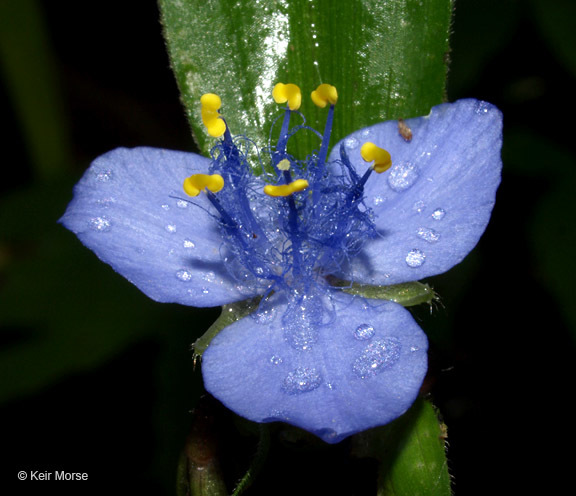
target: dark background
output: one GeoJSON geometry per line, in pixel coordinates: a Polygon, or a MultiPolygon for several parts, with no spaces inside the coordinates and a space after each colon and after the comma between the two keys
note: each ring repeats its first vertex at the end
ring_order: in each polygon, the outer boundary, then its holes
{"type": "MultiPolygon", "coordinates": [[[[42,167],[31,149],[9,78],[0,79],[0,100],[3,121],[0,232],[0,488],[14,486],[13,494],[32,494],[49,487],[16,482],[17,470],[60,470],[88,472],[90,483],[75,483],[75,495],[105,490],[107,494],[173,494],[176,462],[201,391],[200,373],[193,368],[190,345],[219,313],[154,303],[101,263],[56,222],[71,197],[71,188],[93,158],[114,147],[144,145],[184,150],[194,149],[164,46],[155,1],[51,2],[44,0],[37,14],[49,43],[44,53],[32,54],[38,64],[52,63],[55,81],[29,79],[30,86],[53,88],[57,122],[37,120],[49,136],[57,124],[68,154],[57,172],[49,161],[42,167]]],[[[426,307],[414,312],[431,338],[431,369],[427,387],[448,426],[449,460],[456,495],[520,493],[541,483],[551,495],[565,486],[572,465],[573,415],[568,403],[572,389],[576,319],[573,301],[575,223],[573,216],[576,183],[573,126],[576,61],[575,10],[570,1],[459,0],[456,7],[448,98],[475,97],[495,103],[505,114],[503,179],[492,221],[476,250],[457,268],[430,281],[442,298],[431,314],[426,307]]],[[[296,441],[288,435],[275,433],[271,455],[251,494],[326,494],[374,494],[374,475],[371,463],[348,458],[348,443],[330,447],[296,441]]],[[[225,468],[232,483],[246,467],[256,446],[250,427],[237,422],[230,413],[215,408],[226,453],[225,468]]]]}

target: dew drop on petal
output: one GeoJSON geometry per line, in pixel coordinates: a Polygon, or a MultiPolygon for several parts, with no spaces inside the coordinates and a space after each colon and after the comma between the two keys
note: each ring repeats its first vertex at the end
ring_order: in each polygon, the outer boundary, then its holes
{"type": "Polygon", "coordinates": [[[208,282],[214,282],[216,278],[216,276],[214,272],[207,272],[202,276],[203,280],[207,281],[208,282]]]}
{"type": "Polygon", "coordinates": [[[352,150],[356,149],[358,147],[359,143],[357,139],[353,137],[348,137],[350,138],[346,138],[344,143],[346,148],[352,150]]]}
{"type": "Polygon", "coordinates": [[[273,322],[276,316],[276,308],[272,306],[270,307],[260,308],[255,312],[251,316],[260,324],[269,324],[273,322]]]}
{"type": "Polygon", "coordinates": [[[318,371],[314,368],[300,367],[287,375],[284,381],[282,388],[284,392],[290,395],[296,395],[312,391],[318,388],[322,383],[322,378],[318,371]]]}
{"type": "Polygon", "coordinates": [[[390,338],[376,341],[367,346],[361,355],[353,362],[353,371],[360,378],[364,379],[378,375],[396,363],[400,356],[400,344],[396,338],[390,338]]]}
{"type": "Polygon", "coordinates": [[[284,336],[287,342],[295,349],[305,351],[310,350],[313,344],[317,342],[318,334],[317,327],[303,320],[297,320],[288,323],[284,328],[284,336]]]}
{"type": "Polygon", "coordinates": [[[91,229],[98,232],[106,232],[110,230],[111,228],[111,222],[105,217],[97,217],[90,219],[89,224],[91,229]]]}
{"type": "Polygon", "coordinates": [[[176,204],[178,208],[182,208],[183,209],[188,207],[189,203],[184,200],[178,200],[176,204]]]}
{"type": "Polygon", "coordinates": [[[374,206],[378,206],[384,203],[384,199],[382,196],[378,195],[373,198],[373,202],[374,206]]]}
{"type": "Polygon", "coordinates": [[[286,312],[287,318],[283,318],[284,338],[289,345],[298,350],[305,351],[309,351],[317,341],[319,324],[322,314],[322,309],[314,297],[307,297],[305,294],[295,307],[286,312]]]}
{"type": "Polygon", "coordinates": [[[276,365],[280,365],[283,361],[283,360],[280,356],[276,355],[272,355],[269,360],[271,364],[276,365]]]}
{"type": "Polygon", "coordinates": [[[401,162],[391,167],[388,177],[388,184],[394,191],[401,192],[406,190],[412,186],[415,183],[419,176],[417,166],[409,162],[401,162]]]}
{"type": "Polygon", "coordinates": [[[488,113],[490,109],[490,104],[484,101],[477,101],[474,110],[476,114],[480,115],[484,115],[488,113]]]}
{"type": "Polygon", "coordinates": [[[170,206],[167,204],[163,204],[162,203],[161,208],[166,211],[170,210],[170,206]]]}
{"type": "Polygon", "coordinates": [[[443,219],[446,213],[446,211],[445,210],[441,208],[438,208],[434,210],[434,211],[431,215],[433,219],[438,221],[443,219]]]}
{"type": "Polygon", "coordinates": [[[109,182],[112,178],[112,171],[110,170],[98,170],[94,173],[97,181],[102,182],[109,182]]]}
{"type": "Polygon", "coordinates": [[[412,249],[407,255],[405,259],[408,266],[415,268],[422,266],[425,261],[426,256],[423,252],[417,249],[412,249]]]}
{"type": "Polygon", "coordinates": [[[190,271],[183,269],[176,271],[176,276],[180,281],[187,282],[191,280],[193,275],[190,271]]]}
{"type": "Polygon", "coordinates": [[[414,211],[420,214],[426,207],[425,202],[421,200],[414,203],[413,208],[414,211]]]}
{"type": "Polygon", "coordinates": [[[354,334],[354,338],[358,340],[367,340],[371,339],[374,335],[375,331],[373,326],[369,324],[361,324],[355,329],[354,334]]]}
{"type": "Polygon", "coordinates": [[[192,241],[188,239],[185,239],[183,242],[183,247],[187,249],[194,249],[195,247],[195,243],[192,241]]]}
{"type": "Polygon", "coordinates": [[[417,232],[417,235],[422,239],[428,242],[429,243],[435,243],[439,240],[440,236],[438,232],[433,229],[429,228],[420,227],[417,232]]]}
{"type": "Polygon", "coordinates": [[[169,224],[165,226],[165,230],[169,233],[176,233],[177,229],[175,225],[171,224],[169,224]]]}

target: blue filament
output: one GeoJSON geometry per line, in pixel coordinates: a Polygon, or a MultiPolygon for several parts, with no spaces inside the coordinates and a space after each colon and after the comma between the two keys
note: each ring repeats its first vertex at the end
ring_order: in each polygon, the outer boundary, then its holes
{"type": "Polygon", "coordinates": [[[335,167],[327,167],[326,161],[333,118],[333,105],[328,114],[319,154],[312,154],[303,161],[290,159],[290,170],[279,170],[277,166],[281,160],[288,157],[286,150],[288,140],[297,132],[309,126],[296,126],[290,130],[290,110],[286,109],[276,147],[259,150],[245,137],[232,137],[228,130],[212,151],[211,173],[221,174],[226,186],[216,194],[209,193],[208,197],[219,214],[225,242],[223,249],[230,262],[227,266],[232,274],[243,282],[276,290],[285,289],[295,291],[321,287],[330,288],[325,277],[337,272],[350,257],[359,251],[365,239],[375,235],[372,213],[363,203],[363,189],[370,170],[361,179],[349,163],[345,150],[341,150],[341,168],[348,173],[334,174],[335,167]],[[267,178],[274,183],[287,184],[296,179],[306,179],[310,185],[306,190],[284,197],[272,197],[263,193],[264,177],[253,175],[253,170],[267,170],[264,163],[252,169],[247,156],[248,152],[260,160],[269,160],[276,173],[276,178],[267,178]]]}

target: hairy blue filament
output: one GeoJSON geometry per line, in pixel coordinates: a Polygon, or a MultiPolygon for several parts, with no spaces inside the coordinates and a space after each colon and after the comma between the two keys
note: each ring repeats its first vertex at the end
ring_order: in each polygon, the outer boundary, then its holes
{"type": "Polygon", "coordinates": [[[232,137],[227,128],[222,140],[213,148],[211,172],[219,174],[224,178],[224,188],[216,194],[209,193],[208,197],[221,217],[221,228],[224,233],[226,253],[231,254],[233,263],[226,266],[239,281],[266,287],[271,290],[286,289],[303,294],[311,288],[330,287],[325,278],[340,269],[347,260],[360,249],[363,240],[375,234],[370,210],[363,204],[364,185],[370,174],[370,168],[362,179],[354,172],[343,148],[341,152],[341,167],[349,173],[335,174],[336,167],[326,164],[334,110],[333,104],[329,110],[319,152],[310,156],[303,162],[290,158],[290,166],[278,167],[281,160],[289,158],[286,151],[288,141],[296,132],[309,127],[300,125],[290,130],[291,109],[286,109],[276,147],[258,151],[255,155],[268,156],[277,176],[273,183],[289,184],[296,179],[306,179],[310,188],[282,197],[273,197],[263,194],[264,178],[253,175],[247,156],[237,144],[246,138],[232,137]]]}

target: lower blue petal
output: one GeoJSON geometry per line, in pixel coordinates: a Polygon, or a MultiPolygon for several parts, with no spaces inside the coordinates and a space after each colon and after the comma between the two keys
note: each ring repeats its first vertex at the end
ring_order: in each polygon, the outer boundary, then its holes
{"type": "Polygon", "coordinates": [[[335,292],[331,297],[323,296],[312,297],[316,302],[304,299],[297,302],[282,300],[281,295],[275,295],[272,308],[241,319],[218,334],[203,355],[202,368],[206,389],[229,408],[252,421],[261,422],[282,421],[302,428],[318,436],[328,443],[335,443],[352,434],[390,422],[405,412],[416,398],[427,369],[427,339],[408,311],[393,302],[370,300],[335,292]]]}

